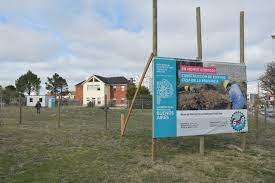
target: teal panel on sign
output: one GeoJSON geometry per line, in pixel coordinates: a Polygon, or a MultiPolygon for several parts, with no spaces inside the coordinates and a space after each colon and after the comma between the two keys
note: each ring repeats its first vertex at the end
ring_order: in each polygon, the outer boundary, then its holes
{"type": "Polygon", "coordinates": [[[154,115],[153,124],[154,132],[153,134],[154,138],[176,137],[177,132],[176,115],[177,100],[176,87],[176,59],[165,58],[155,57],[153,61],[154,81],[154,95],[153,93],[154,101],[154,109],[153,111],[154,115]]]}

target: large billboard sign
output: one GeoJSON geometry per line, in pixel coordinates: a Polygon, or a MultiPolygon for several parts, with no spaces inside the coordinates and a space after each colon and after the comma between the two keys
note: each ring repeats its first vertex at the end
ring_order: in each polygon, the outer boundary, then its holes
{"type": "Polygon", "coordinates": [[[202,62],[194,60],[178,59],[155,57],[153,61],[154,92],[153,97],[154,103],[153,108],[153,134],[154,138],[159,138],[183,136],[188,136],[214,134],[227,133],[244,132],[248,132],[247,107],[247,95],[246,66],[242,64],[238,64],[214,62],[202,62]]]}

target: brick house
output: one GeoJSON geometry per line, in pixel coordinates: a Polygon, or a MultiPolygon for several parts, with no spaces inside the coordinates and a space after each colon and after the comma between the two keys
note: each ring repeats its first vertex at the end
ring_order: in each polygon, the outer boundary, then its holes
{"type": "Polygon", "coordinates": [[[85,81],[85,80],[75,85],[75,100],[79,103],[83,104],[83,86],[82,85],[85,81]]]}
{"type": "Polygon", "coordinates": [[[76,93],[76,99],[81,100],[82,98],[82,104],[85,106],[90,102],[94,103],[96,107],[97,106],[104,106],[105,104],[105,95],[107,98],[107,102],[110,103],[115,106],[127,106],[127,100],[126,95],[128,88],[130,82],[124,77],[105,77],[97,75],[94,75],[84,81],[75,85],[76,93]]]}

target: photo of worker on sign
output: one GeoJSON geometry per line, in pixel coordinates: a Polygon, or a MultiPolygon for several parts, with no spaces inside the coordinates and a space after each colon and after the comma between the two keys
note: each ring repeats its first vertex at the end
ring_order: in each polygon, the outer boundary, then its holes
{"type": "Polygon", "coordinates": [[[207,62],[181,61],[177,61],[177,110],[214,110],[237,109],[246,109],[246,90],[247,92],[246,83],[246,74],[244,65],[240,65],[224,63],[207,62]]]}
{"type": "Polygon", "coordinates": [[[228,93],[231,104],[231,109],[243,109],[245,105],[245,99],[240,87],[238,83],[232,82],[228,81],[230,80],[225,80],[223,84],[224,87],[228,93]]]}

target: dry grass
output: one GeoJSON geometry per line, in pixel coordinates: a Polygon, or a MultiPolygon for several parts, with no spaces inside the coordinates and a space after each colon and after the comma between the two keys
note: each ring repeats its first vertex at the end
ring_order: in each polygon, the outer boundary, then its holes
{"type": "Polygon", "coordinates": [[[120,113],[125,111],[114,110],[108,112],[109,129],[105,131],[104,112],[99,109],[77,108],[70,107],[62,109],[62,128],[57,128],[55,111],[48,109],[43,110],[39,117],[32,108],[24,108],[23,124],[18,126],[18,109],[11,107],[4,109],[0,115],[3,124],[0,128],[0,182],[128,182],[275,182],[275,125],[269,124],[267,129],[261,132],[257,141],[254,121],[250,117],[250,131],[247,139],[248,147],[246,152],[242,153],[236,150],[228,148],[230,144],[240,145],[240,139],[238,135],[215,135],[206,137],[206,154],[203,158],[198,152],[198,137],[157,140],[157,159],[154,163],[150,159],[150,135],[143,130],[151,128],[151,111],[135,111],[130,123],[124,143],[120,145],[119,130],[120,113]]]}

